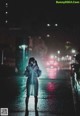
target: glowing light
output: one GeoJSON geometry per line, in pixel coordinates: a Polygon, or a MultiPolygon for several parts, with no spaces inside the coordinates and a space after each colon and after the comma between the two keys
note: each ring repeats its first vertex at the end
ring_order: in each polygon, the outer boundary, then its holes
{"type": "Polygon", "coordinates": [[[72,48],[71,53],[75,54],[73,53],[76,53],[76,51],[77,50],[73,49],[72,48]]]}
{"type": "Polygon", "coordinates": [[[62,56],[61,60],[65,60],[65,58],[66,57],[62,56]]]}
{"type": "Polygon", "coordinates": [[[7,10],[5,13],[6,14],[8,14],[7,10]]]}
{"type": "Polygon", "coordinates": [[[57,24],[53,25],[56,27],[59,25],[57,24]]]}
{"type": "Polygon", "coordinates": [[[52,69],[51,67],[48,71],[48,77],[51,79],[55,79],[57,74],[57,68],[52,67],[52,69]]]}
{"type": "Polygon", "coordinates": [[[48,35],[47,33],[47,37],[50,37],[49,33],[48,35]]]}
{"type": "Polygon", "coordinates": [[[54,62],[54,65],[57,66],[59,64],[56,62],[54,62]]]}
{"type": "Polygon", "coordinates": [[[6,6],[8,6],[8,3],[6,3],[6,6]]]}
{"type": "Polygon", "coordinates": [[[52,59],[55,57],[52,55],[49,57],[52,59]]]}
{"type": "Polygon", "coordinates": [[[49,27],[52,25],[48,24],[46,25],[49,27]]]}
{"type": "Polygon", "coordinates": [[[70,55],[65,56],[68,58],[69,56],[70,55]]]}
{"type": "Polygon", "coordinates": [[[27,45],[23,45],[25,44],[21,45],[20,44],[19,49],[22,49],[22,54],[21,52],[22,58],[20,62],[22,64],[20,65],[21,71],[25,71],[24,70],[26,66],[26,62],[25,64],[26,60],[26,57],[25,52],[26,54],[25,48],[26,50],[27,45]]]}
{"type": "Polygon", "coordinates": [[[72,60],[72,58],[73,57],[69,56],[69,60],[72,60]]]}
{"type": "Polygon", "coordinates": [[[58,50],[57,53],[60,54],[60,50],[58,50]]]}
{"type": "Polygon", "coordinates": [[[51,69],[55,68],[53,67],[55,66],[51,66],[51,69]]]}
{"type": "Polygon", "coordinates": [[[54,83],[50,82],[47,84],[47,89],[49,92],[53,92],[55,89],[54,83]]]}
{"type": "Polygon", "coordinates": [[[50,65],[50,63],[48,62],[45,64],[50,65]]]}
{"type": "Polygon", "coordinates": [[[5,4],[7,9],[8,6],[8,3],[5,4]]]}
{"type": "Polygon", "coordinates": [[[24,51],[26,47],[27,49],[27,45],[20,45],[19,47],[20,49],[24,49],[24,51]]]}
{"type": "Polygon", "coordinates": [[[51,59],[50,64],[54,64],[54,60],[53,62],[51,59]]]}
{"type": "Polygon", "coordinates": [[[8,23],[8,20],[6,20],[5,23],[8,23]]]}
{"type": "Polygon", "coordinates": [[[53,56],[56,58],[57,58],[57,56],[53,56]]]}

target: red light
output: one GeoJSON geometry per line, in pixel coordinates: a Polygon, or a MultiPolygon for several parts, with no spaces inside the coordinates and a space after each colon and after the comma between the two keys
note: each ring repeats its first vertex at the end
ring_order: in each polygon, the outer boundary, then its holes
{"type": "Polygon", "coordinates": [[[51,82],[50,81],[47,85],[47,89],[49,92],[53,92],[55,89],[54,84],[51,82]]]}

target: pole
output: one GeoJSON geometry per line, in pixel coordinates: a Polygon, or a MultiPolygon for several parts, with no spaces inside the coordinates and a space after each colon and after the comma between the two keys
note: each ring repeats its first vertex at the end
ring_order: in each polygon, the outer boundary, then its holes
{"type": "Polygon", "coordinates": [[[4,58],[4,51],[2,49],[2,59],[1,63],[3,66],[4,60],[3,62],[4,58]]]}

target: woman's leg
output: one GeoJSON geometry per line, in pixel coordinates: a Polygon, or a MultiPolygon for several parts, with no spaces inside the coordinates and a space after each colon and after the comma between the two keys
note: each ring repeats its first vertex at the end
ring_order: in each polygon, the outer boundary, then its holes
{"type": "Polygon", "coordinates": [[[26,99],[26,110],[28,110],[28,106],[29,96],[27,96],[26,99]]]}
{"type": "Polygon", "coordinates": [[[38,94],[38,79],[34,85],[34,91],[35,103],[35,110],[37,110],[38,97],[37,98],[38,94]]]}
{"type": "Polygon", "coordinates": [[[27,85],[26,86],[27,90],[26,95],[26,110],[28,110],[28,104],[30,93],[30,85],[27,80],[27,85]]]}
{"type": "Polygon", "coordinates": [[[38,98],[39,97],[35,96],[35,110],[37,110],[37,108],[38,98]]]}

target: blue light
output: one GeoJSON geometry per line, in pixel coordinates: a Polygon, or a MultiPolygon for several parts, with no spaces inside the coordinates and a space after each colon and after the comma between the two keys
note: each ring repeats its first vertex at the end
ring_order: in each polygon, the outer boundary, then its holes
{"type": "Polygon", "coordinates": [[[26,45],[20,45],[19,48],[25,50],[25,48],[29,47],[26,45]]]}

